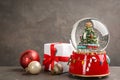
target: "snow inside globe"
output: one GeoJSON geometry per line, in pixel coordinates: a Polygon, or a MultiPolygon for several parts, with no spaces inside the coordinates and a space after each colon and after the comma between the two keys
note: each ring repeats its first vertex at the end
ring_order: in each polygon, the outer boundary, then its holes
{"type": "Polygon", "coordinates": [[[95,18],[85,18],[80,20],[79,20],[73,25],[73,29],[71,35],[71,40],[73,45],[75,49],[75,50],[79,51],[88,52],[92,51],[96,52],[103,51],[105,50],[108,44],[110,36],[108,30],[106,26],[97,19],[95,18]]]}

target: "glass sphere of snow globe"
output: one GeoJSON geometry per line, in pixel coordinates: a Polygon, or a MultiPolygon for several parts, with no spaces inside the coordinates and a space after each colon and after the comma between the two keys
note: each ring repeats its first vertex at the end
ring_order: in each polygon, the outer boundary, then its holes
{"type": "Polygon", "coordinates": [[[75,50],[84,51],[103,51],[105,50],[107,46],[109,41],[109,36],[110,38],[109,33],[107,27],[97,19],[93,18],[86,18],[79,20],[73,25],[73,29],[71,33],[71,40],[73,47],[74,45],[75,50]]]}

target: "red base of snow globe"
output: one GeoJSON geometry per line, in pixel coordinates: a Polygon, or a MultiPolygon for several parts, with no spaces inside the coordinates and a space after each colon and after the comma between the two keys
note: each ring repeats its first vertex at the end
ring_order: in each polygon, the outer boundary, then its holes
{"type": "Polygon", "coordinates": [[[101,77],[106,76],[110,74],[109,70],[109,66],[108,62],[109,63],[107,59],[108,58],[105,51],[101,52],[98,52],[100,53],[96,52],[95,53],[93,52],[90,53],[86,52],[88,53],[78,52],[73,52],[72,56],[71,54],[69,69],[69,73],[75,76],[88,77],[101,77]]]}

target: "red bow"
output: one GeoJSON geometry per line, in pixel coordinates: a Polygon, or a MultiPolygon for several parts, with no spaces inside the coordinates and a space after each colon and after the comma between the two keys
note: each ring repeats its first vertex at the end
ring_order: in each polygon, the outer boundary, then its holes
{"type": "Polygon", "coordinates": [[[54,49],[54,45],[56,44],[51,44],[50,47],[50,54],[52,55],[44,54],[44,59],[46,60],[43,61],[43,65],[45,65],[45,70],[48,70],[49,68],[50,63],[51,65],[51,71],[54,67],[54,61],[59,62],[57,61],[67,62],[69,58],[69,57],[56,56],[56,51],[57,51],[55,47],[54,49]]]}

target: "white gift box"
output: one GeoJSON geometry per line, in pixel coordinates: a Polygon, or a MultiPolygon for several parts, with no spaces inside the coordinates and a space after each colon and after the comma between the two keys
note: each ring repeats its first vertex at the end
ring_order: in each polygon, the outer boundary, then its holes
{"type": "MultiPolygon", "coordinates": [[[[51,50],[50,46],[53,45],[55,46],[53,47],[57,50],[55,55],[53,56],[58,57],[65,57],[69,58],[72,53],[73,49],[73,48],[72,44],[68,43],[48,43],[44,44],[44,55],[48,55],[50,59],[51,56],[52,58],[51,53],[51,52],[50,48],[51,50]]],[[[69,68],[69,65],[67,65],[68,61],[54,61],[54,66],[56,63],[60,63],[63,67],[63,72],[68,72],[69,68]]],[[[51,65],[50,63],[48,70],[50,71],[51,69],[51,65]]],[[[43,63],[44,63],[45,60],[49,58],[45,58],[44,56],[44,60],[43,63]]],[[[43,65],[47,65],[45,64],[43,64],[43,65]]],[[[47,66],[45,66],[45,67],[46,67],[47,66]]]]}

